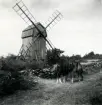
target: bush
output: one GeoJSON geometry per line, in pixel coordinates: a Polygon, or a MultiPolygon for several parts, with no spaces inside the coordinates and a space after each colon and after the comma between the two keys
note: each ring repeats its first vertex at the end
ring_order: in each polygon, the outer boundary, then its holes
{"type": "Polygon", "coordinates": [[[93,64],[83,65],[83,69],[85,74],[92,74],[100,72],[100,71],[102,68],[102,64],[100,63],[96,64],[98,63],[91,63],[93,64]]]}
{"type": "Polygon", "coordinates": [[[50,50],[47,51],[47,53],[46,60],[48,65],[52,66],[54,64],[58,63],[60,58],[60,54],[64,52],[65,51],[63,51],[59,49],[55,49],[57,48],[50,50]]]}
{"type": "Polygon", "coordinates": [[[0,61],[2,65],[1,64],[1,69],[5,71],[18,71],[26,68],[25,65],[26,65],[25,62],[19,59],[16,59],[17,57],[13,55],[10,55],[5,58],[3,56],[0,60],[0,61]]]}
{"type": "Polygon", "coordinates": [[[17,57],[13,55],[8,55],[10,56],[5,57],[7,58],[1,57],[0,62],[0,70],[1,68],[0,73],[0,95],[7,95],[15,92],[15,91],[20,89],[21,90],[28,89],[35,85],[34,79],[33,76],[29,75],[31,72],[30,70],[29,72],[29,68],[33,68],[33,69],[38,67],[39,66],[35,63],[34,62],[30,63],[23,61],[19,59],[17,59],[17,57]],[[24,70],[25,73],[24,74],[20,71],[24,70]]]}
{"type": "Polygon", "coordinates": [[[3,72],[0,76],[0,93],[1,97],[3,95],[8,95],[15,92],[17,90],[23,90],[33,88],[31,87],[35,85],[35,83],[33,80],[35,79],[32,80],[30,76],[28,75],[22,75],[22,73],[16,72],[9,72],[5,71],[7,72],[4,71],[3,72]]]}
{"type": "Polygon", "coordinates": [[[7,58],[1,57],[0,62],[0,69],[8,71],[20,71],[26,69],[35,69],[39,68],[39,64],[35,61],[29,62],[31,61],[24,61],[20,59],[17,59],[17,56],[13,55],[8,55],[10,56],[5,57],[7,58]]]}

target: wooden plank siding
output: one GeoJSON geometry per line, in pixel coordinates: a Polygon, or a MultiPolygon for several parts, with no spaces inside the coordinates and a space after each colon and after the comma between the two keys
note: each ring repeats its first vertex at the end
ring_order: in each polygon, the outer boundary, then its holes
{"type": "MultiPolygon", "coordinates": [[[[34,41],[36,37],[34,37],[38,35],[38,32],[36,28],[35,27],[30,29],[29,28],[25,29],[26,30],[22,32],[22,43],[24,46],[23,45],[24,52],[22,53],[24,57],[25,55],[25,57],[28,56],[32,58],[30,59],[36,59],[38,57],[40,59],[45,59],[46,57],[46,42],[43,37],[39,37],[34,43],[34,41]]],[[[41,32],[43,32],[44,36],[47,36],[46,32],[44,28],[41,24],[38,23],[37,25],[41,32]]]]}

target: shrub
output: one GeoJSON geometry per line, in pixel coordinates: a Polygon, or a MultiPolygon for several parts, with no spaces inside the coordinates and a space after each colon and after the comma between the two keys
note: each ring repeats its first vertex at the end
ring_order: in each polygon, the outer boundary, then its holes
{"type": "Polygon", "coordinates": [[[60,58],[60,54],[64,52],[65,51],[63,51],[59,49],[55,49],[57,48],[50,50],[47,51],[46,62],[47,60],[48,65],[52,66],[54,64],[58,63],[60,58]]]}
{"type": "Polygon", "coordinates": [[[5,71],[18,71],[26,68],[25,65],[26,65],[25,62],[19,59],[16,59],[17,57],[13,55],[10,55],[5,58],[3,56],[0,60],[1,64],[2,64],[1,69],[5,71]]]}
{"type": "Polygon", "coordinates": [[[13,55],[8,55],[10,56],[5,57],[7,58],[1,57],[0,62],[0,69],[8,71],[20,71],[26,69],[35,69],[39,68],[39,64],[35,61],[24,61],[20,59],[17,59],[17,56],[13,55]]]}
{"type": "Polygon", "coordinates": [[[21,89],[19,90],[24,89],[28,89],[35,85],[35,83],[33,77],[30,75],[28,75],[32,72],[28,70],[30,69],[28,68],[33,68],[33,69],[38,67],[38,65],[33,62],[31,63],[26,62],[19,59],[17,59],[17,57],[13,55],[8,55],[10,56],[5,57],[7,58],[1,57],[0,62],[0,70],[1,68],[0,73],[0,95],[7,95],[11,93],[14,93],[15,91],[21,89]],[[20,71],[25,70],[24,72],[27,72],[24,74],[20,71]]]}
{"type": "Polygon", "coordinates": [[[15,92],[17,90],[23,90],[33,88],[31,87],[35,86],[35,82],[33,80],[35,79],[30,79],[32,78],[28,75],[22,75],[22,73],[16,72],[6,72],[8,71],[4,72],[3,70],[4,74],[3,72],[0,76],[0,93],[1,97],[3,95],[8,95],[15,92]]]}

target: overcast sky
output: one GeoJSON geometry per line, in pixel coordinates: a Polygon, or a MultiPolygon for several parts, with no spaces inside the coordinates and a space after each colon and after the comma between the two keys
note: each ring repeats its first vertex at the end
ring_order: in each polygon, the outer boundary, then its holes
{"type": "MultiPolygon", "coordinates": [[[[102,47],[101,49],[102,41],[102,7],[101,0],[23,0],[26,5],[39,23],[39,21],[44,24],[56,9],[60,11],[63,15],[63,19],[57,24],[52,28],[50,30],[48,33],[48,37],[57,49],[58,48],[64,50],[66,55],[79,54],[83,55],[91,51],[93,51],[96,53],[101,53],[102,55],[102,47]]],[[[22,35],[22,30],[27,27],[27,26],[23,20],[18,16],[12,8],[14,6],[15,2],[15,0],[0,0],[0,56],[10,54],[8,53],[16,54],[18,53],[20,48],[22,44],[21,33],[22,35]]]]}

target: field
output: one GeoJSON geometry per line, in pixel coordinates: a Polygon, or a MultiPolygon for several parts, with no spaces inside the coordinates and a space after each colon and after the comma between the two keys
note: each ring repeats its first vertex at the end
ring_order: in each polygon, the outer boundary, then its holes
{"type": "MultiPolygon", "coordinates": [[[[20,90],[13,94],[2,98],[0,100],[0,105],[102,105],[102,71],[100,67],[99,68],[98,66],[97,71],[96,73],[96,69],[94,73],[91,74],[90,72],[88,75],[84,75],[84,81],[80,82],[76,82],[72,84],[71,82],[63,83],[56,83],[56,80],[54,79],[46,79],[38,78],[38,84],[36,86],[29,90],[25,90],[20,91],[20,90]]],[[[93,69],[93,64],[91,64],[88,69],[89,71],[89,68],[93,69]]]]}
{"type": "Polygon", "coordinates": [[[97,73],[97,74],[89,76],[86,76],[83,82],[78,82],[73,84],[69,83],[65,83],[59,84],[54,80],[39,79],[39,85],[32,89],[33,90],[23,91],[19,91],[15,94],[4,98],[0,100],[0,105],[102,105],[102,73],[97,73]]]}
{"type": "MultiPolygon", "coordinates": [[[[73,85],[70,81],[66,83],[58,83],[57,84],[56,79],[45,79],[39,78],[37,77],[36,79],[38,83],[33,87],[31,89],[25,90],[19,90],[14,93],[10,95],[6,96],[0,98],[0,105],[102,105],[102,70],[101,65],[102,63],[97,61],[95,63],[95,61],[85,65],[87,64],[83,64],[84,74],[84,81],[78,82],[74,82],[73,85]]],[[[35,79],[34,80],[35,82],[35,79]]]]}

